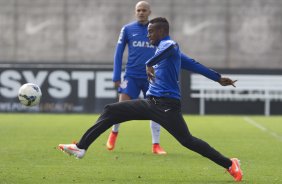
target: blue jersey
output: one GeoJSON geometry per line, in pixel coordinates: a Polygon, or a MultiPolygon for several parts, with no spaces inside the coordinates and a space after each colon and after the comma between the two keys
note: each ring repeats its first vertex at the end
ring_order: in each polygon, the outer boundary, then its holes
{"type": "Polygon", "coordinates": [[[146,66],[153,66],[155,73],[155,80],[150,83],[149,88],[146,94],[147,96],[151,96],[164,97],[180,99],[179,79],[179,75],[181,66],[181,53],[179,47],[177,43],[171,40],[169,35],[159,42],[155,55],[146,62],[146,66]]]}
{"type": "Polygon", "coordinates": [[[113,80],[113,82],[122,80],[121,79],[122,63],[123,53],[127,44],[128,48],[128,56],[126,65],[125,70],[125,76],[136,78],[142,78],[147,79],[146,71],[146,67],[145,62],[154,55],[155,47],[149,43],[147,36],[148,33],[147,28],[148,24],[144,25],[136,21],[131,23],[124,26],[121,30],[120,34],[116,48],[114,59],[113,80]]]}
{"type": "Polygon", "coordinates": [[[160,41],[157,47],[157,49],[153,57],[149,59],[146,63],[147,66],[153,66],[155,70],[155,80],[149,85],[149,89],[146,94],[148,96],[152,96],[173,98],[180,99],[179,76],[181,68],[195,72],[203,75],[215,81],[219,81],[221,76],[216,72],[208,68],[185,55],[181,53],[178,44],[172,40],[167,36],[160,41]]]}

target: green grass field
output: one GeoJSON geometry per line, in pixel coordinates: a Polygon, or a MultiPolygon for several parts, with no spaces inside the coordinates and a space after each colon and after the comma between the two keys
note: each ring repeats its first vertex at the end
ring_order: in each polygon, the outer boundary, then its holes
{"type": "MultiPolygon", "coordinates": [[[[21,114],[0,114],[0,184],[45,184],[68,183],[123,184],[133,184],[137,183],[144,184],[188,184],[222,184],[234,182],[230,175],[214,163],[183,147],[169,134],[162,128],[161,139],[162,145],[169,154],[165,156],[152,155],[151,150],[151,138],[149,122],[139,121],[133,121],[122,125],[116,148],[113,152],[106,150],[105,143],[110,130],[103,134],[97,140],[89,149],[85,157],[80,161],[55,149],[59,143],[69,143],[74,140],[79,140],[80,136],[97,120],[97,115],[87,115],[21,114]]],[[[267,184],[282,183],[282,116],[276,116],[266,117],[260,116],[184,116],[193,135],[204,140],[228,157],[238,157],[241,161],[244,177],[242,183],[261,184],[267,184]]]]}

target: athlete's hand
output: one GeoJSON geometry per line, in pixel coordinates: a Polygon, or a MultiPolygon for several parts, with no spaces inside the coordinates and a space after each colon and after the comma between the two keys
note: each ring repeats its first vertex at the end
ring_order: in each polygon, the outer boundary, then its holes
{"type": "Polygon", "coordinates": [[[114,83],[114,87],[117,88],[120,86],[121,82],[122,81],[115,81],[114,83]]]}
{"type": "Polygon", "coordinates": [[[153,67],[146,66],[146,72],[148,77],[148,81],[150,82],[154,82],[155,78],[155,72],[153,67]]]}
{"type": "Polygon", "coordinates": [[[235,84],[236,81],[237,83],[237,80],[232,80],[229,78],[225,77],[221,77],[219,81],[218,81],[222,86],[226,86],[231,85],[234,87],[236,87],[235,84]]]}

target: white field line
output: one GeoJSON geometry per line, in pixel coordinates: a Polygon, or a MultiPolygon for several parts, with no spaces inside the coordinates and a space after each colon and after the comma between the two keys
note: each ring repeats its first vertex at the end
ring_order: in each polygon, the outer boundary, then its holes
{"type": "Polygon", "coordinates": [[[269,134],[275,138],[280,141],[282,141],[282,136],[279,135],[275,132],[268,129],[260,124],[254,120],[248,117],[244,117],[244,120],[249,124],[255,127],[268,134],[269,134]]]}

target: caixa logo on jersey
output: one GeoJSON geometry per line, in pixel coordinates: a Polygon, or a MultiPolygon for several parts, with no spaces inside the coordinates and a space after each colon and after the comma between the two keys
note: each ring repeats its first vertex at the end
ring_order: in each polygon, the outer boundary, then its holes
{"type": "Polygon", "coordinates": [[[152,48],[156,48],[148,42],[146,41],[133,41],[132,45],[134,46],[132,47],[141,47],[152,48]]]}
{"type": "Polygon", "coordinates": [[[79,69],[33,69],[35,68],[28,69],[17,68],[13,69],[0,69],[0,111],[20,111],[25,110],[19,105],[17,97],[20,86],[24,83],[30,82],[35,83],[42,89],[42,99],[39,107],[35,107],[35,111],[50,112],[97,112],[101,111],[104,105],[110,101],[116,101],[116,91],[113,86],[112,77],[112,71],[102,70],[101,71],[89,69],[77,70],[79,69]]]}

